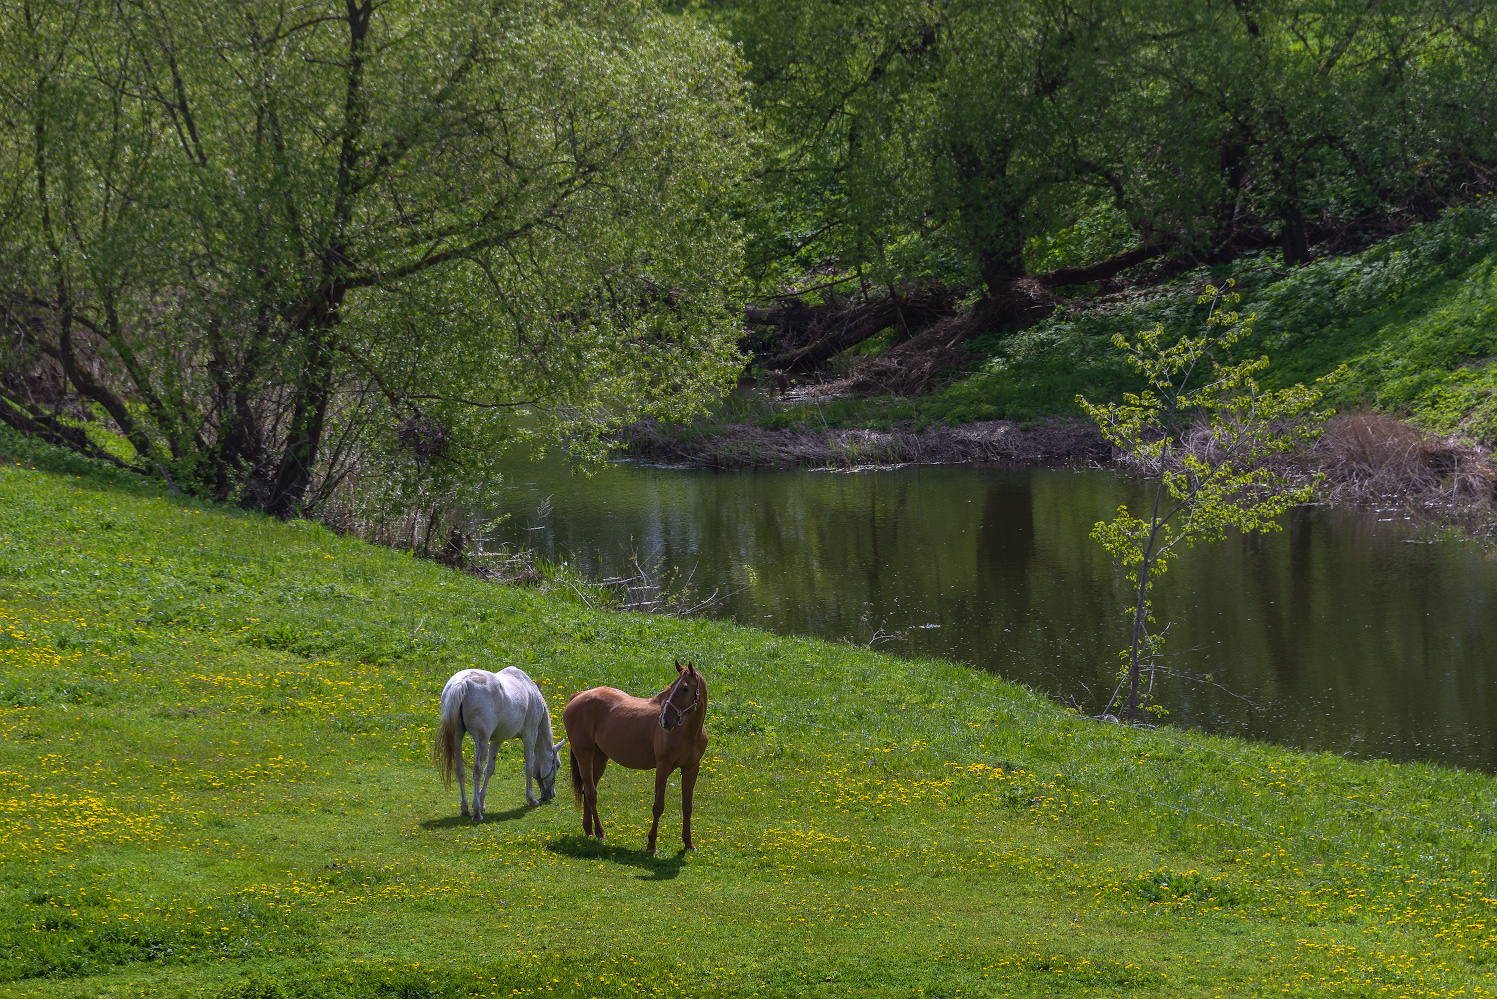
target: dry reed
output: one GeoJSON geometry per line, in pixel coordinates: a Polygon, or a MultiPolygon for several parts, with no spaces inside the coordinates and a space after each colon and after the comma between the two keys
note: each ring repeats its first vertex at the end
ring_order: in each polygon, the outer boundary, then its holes
{"type": "Polygon", "coordinates": [[[1305,459],[1306,467],[1326,474],[1321,496],[1330,502],[1399,513],[1417,521],[1455,525],[1474,533],[1490,535],[1497,524],[1497,467],[1485,451],[1457,438],[1440,436],[1379,413],[1355,412],[1338,415],[1329,420],[1324,433],[1305,459]]]}

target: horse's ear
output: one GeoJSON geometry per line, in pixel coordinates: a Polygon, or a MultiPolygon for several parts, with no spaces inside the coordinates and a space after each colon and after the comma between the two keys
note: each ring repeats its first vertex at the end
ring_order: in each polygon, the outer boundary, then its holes
{"type": "Polygon", "coordinates": [[[696,675],[697,671],[695,670],[694,663],[689,661],[687,665],[688,672],[693,675],[696,675]]]}
{"type": "Polygon", "coordinates": [[[567,738],[564,738],[560,741],[555,743],[553,747],[554,750],[559,752],[559,750],[567,743],[567,738]]]}
{"type": "Polygon", "coordinates": [[[675,660],[675,667],[677,670],[678,674],[684,672],[686,668],[683,665],[680,660],[675,660]]]}

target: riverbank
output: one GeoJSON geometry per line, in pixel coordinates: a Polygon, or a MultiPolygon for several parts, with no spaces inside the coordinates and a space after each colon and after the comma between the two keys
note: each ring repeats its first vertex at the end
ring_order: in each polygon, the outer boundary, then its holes
{"type": "Polygon", "coordinates": [[[1094,426],[1077,420],[1054,419],[1020,423],[1005,420],[979,421],[953,426],[873,428],[821,427],[777,427],[737,422],[718,423],[708,427],[671,428],[649,420],[626,427],[621,438],[625,452],[632,457],[658,462],[675,462],[715,468],[820,468],[842,470],[912,464],[997,463],[1001,464],[1098,466],[1112,462],[1112,448],[1094,426]]]}
{"type": "MultiPolygon", "coordinates": [[[[716,421],[685,427],[669,427],[647,421],[627,428],[622,438],[625,453],[640,460],[724,469],[795,468],[845,471],[910,464],[982,464],[1114,468],[1126,474],[1133,470],[1088,421],[1056,417],[1025,421],[974,421],[953,426],[815,427],[801,419],[791,426],[766,426],[763,416],[759,422],[716,421]]],[[[1484,448],[1456,436],[1441,436],[1379,413],[1353,412],[1332,417],[1316,446],[1292,459],[1293,470],[1304,477],[1323,476],[1317,498],[1323,502],[1398,514],[1421,524],[1458,527],[1471,536],[1490,536],[1497,527],[1497,464],[1484,448]]]]}
{"type": "MultiPolygon", "coordinates": [[[[1497,789],[1492,777],[1425,766],[1364,763],[1164,729],[1140,732],[1081,720],[1018,687],[950,663],[896,659],[852,646],[781,637],[726,623],[594,611],[580,599],[501,586],[324,531],[203,504],[71,463],[67,473],[0,468],[0,729],[1,995],[414,996],[517,995],[1200,995],[1489,995],[1497,921],[1489,878],[1497,863],[1488,812],[1497,789]],[[602,682],[646,693],[664,685],[674,657],[693,658],[711,681],[711,747],[697,795],[698,854],[643,854],[651,778],[611,767],[599,801],[611,824],[606,847],[583,841],[570,803],[524,809],[515,749],[501,751],[484,826],[463,824],[427,760],[440,683],[458,667],[520,665],[539,680],[556,717],[570,692],[602,682]]],[[[680,826],[674,788],[661,835],[672,844],[680,826]]]]}
{"type": "Polygon", "coordinates": [[[1113,342],[1159,325],[1170,333],[1199,328],[1209,306],[1198,300],[1202,287],[1233,282],[1237,311],[1255,317],[1251,334],[1234,348],[1234,358],[1267,357],[1272,362],[1259,378],[1270,389],[1306,383],[1345,366],[1327,401],[1348,416],[1333,422],[1324,444],[1298,461],[1304,474],[1325,473],[1323,500],[1403,513],[1421,521],[1452,523],[1481,535],[1492,532],[1497,435],[1497,246],[1497,202],[1484,197],[1352,254],[1325,257],[1288,269],[1274,253],[1257,254],[1150,283],[1146,272],[1124,291],[1104,295],[1085,287],[1027,329],[1004,328],[961,340],[938,339],[935,347],[956,364],[917,395],[880,395],[877,385],[911,380],[873,372],[907,362],[912,372],[926,362],[902,354],[922,342],[918,328],[865,343],[838,355],[777,398],[755,395],[732,398],[690,427],[639,424],[625,436],[631,455],[719,467],[860,467],[872,464],[976,462],[1108,465],[1114,456],[1077,410],[1077,395],[1104,402],[1144,388],[1113,342]]]}

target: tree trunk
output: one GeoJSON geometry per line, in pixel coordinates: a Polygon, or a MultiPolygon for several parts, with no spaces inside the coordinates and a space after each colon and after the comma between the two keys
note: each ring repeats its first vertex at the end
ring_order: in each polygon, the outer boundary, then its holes
{"type": "Polygon", "coordinates": [[[1282,223],[1279,238],[1285,266],[1296,266],[1308,260],[1308,238],[1298,190],[1298,166],[1293,151],[1276,150],[1275,158],[1278,165],[1278,182],[1281,189],[1278,195],[1278,215],[1282,223]]]}
{"type": "Polygon", "coordinates": [[[367,109],[362,85],[363,57],[374,7],[373,0],[347,0],[348,52],[336,187],[332,216],[334,227],[331,242],[320,254],[321,285],[313,293],[299,325],[305,336],[306,349],[284,453],[274,477],[266,509],[275,516],[288,517],[300,512],[318,460],[328,406],[331,402],[334,359],[341,303],[346,294],[350,256],[349,233],[359,187],[367,109]]]}
{"type": "Polygon", "coordinates": [[[306,351],[288,429],[284,451],[272,480],[265,507],[271,515],[286,518],[299,514],[318,461],[328,408],[333,394],[332,384],[339,309],[345,291],[336,285],[326,300],[313,308],[304,323],[306,351]]]}
{"type": "Polygon", "coordinates": [[[758,324],[776,326],[781,351],[763,361],[767,368],[788,373],[806,373],[816,370],[836,355],[892,328],[898,328],[905,337],[950,314],[953,301],[944,288],[905,297],[892,293],[880,299],[849,306],[809,309],[794,302],[772,310],[753,310],[745,314],[749,320],[758,324]]]}
{"type": "Polygon", "coordinates": [[[982,276],[986,292],[973,308],[972,333],[1004,327],[1025,328],[1049,316],[1054,309],[1057,297],[1043,281],[1027,276],[1022,257],[1022,248],[1016,245],[1000,256],[990,256],[983,261],[982,276]]]}
{"type": "Polygon", "coordinates": [[[1284,220],[1280,235],[1280,242],[1283,254],[1284,265],[1292,267],[1304,263],[1309,259],[1308,240],[1306,226],[1297,204],[1293,204],[1284,211],[1284,220]]]}

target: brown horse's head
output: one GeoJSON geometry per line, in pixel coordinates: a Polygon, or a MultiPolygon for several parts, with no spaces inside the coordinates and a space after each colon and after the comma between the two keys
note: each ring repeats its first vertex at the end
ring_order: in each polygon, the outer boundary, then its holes
{"type": "Polygon", "coordinates": [[[668,732],[684,721],[706,697],[706,682],[690,662],[683,665],[678,659],[675,663],[679,677],[670,689],[662,708],[660,719],[661,726],[668,732]]]}

